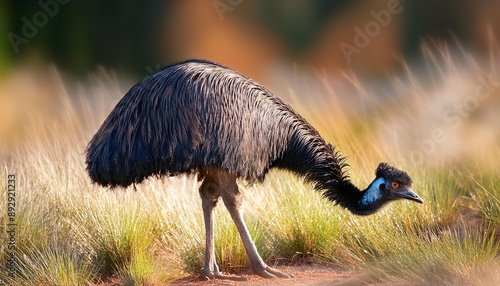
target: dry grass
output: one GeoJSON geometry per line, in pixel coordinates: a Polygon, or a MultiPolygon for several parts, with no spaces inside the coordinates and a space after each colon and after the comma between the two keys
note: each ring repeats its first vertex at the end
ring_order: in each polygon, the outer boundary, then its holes
{"type": "MultiPolygon", "coordinates": [[[[429,55],[430,70],[437,74],[432,81],[411,73],[390,80],[381,92],[353,77],[345,77],[351,85],[348,94],[341,94],[321,75],[315,85],[322,95],[309,103],[295,106],[328,140],[350,157],[352,180],[363,188],[373,177],[373,171],[379,161],[388,160],[409,172],[415,180],[414,188],[426,202],[423,206],[400,201],[371,217],[356,217],[330,204],[299,179],[285,172],[272,171],[262,185],[250,186],[242,181],[246,218],[260,253],[270,263],[326,263],[361,272],[364,282],[398,282],[410,284],[473,285],[490,285],[500,282],[499,259],[500,194],[498,122],[491,110],[499,110],[500,92],[493,84],[491,96],[461,118],[461,123],[444,121],[442,114],[458,103],[473,99],[478,74],[495,75],[467,58],[464,68],[461,60],[446,61],[445,51],[438,50],[437,55],[429,55]],[[443,142],[435,142],[434,151],[425,152],[426,143],[438,127],[449,135],[443,142]],[[415,151],[422,152],[424,157],[415,157],[415,151]]],[[[52,68],[47,78],[42,76],[43,88],[39,88],[32,76],[14,76],[0,84],[1,109],[16,111],[3,113],[1,131],[4,138],[0,155],[0,189],[7,190],[7,174],[16,174],[16,241],[19,274],[14,280],[7,280],[7,238],[3,238],[0,277],[15,285],[91,285],[108,276],[118,277],[124,285],[161,285],[188,273],[197,273],[203,264],[204,234],[197,179],[193,177],[150,179],[133,189],[107,190],[91,184],[84,170],[84,151],[86,143],[126,89],[114,77],[104,73],[92,78],[89,88],[67,87],[52,68]],[[50,94],[42,103],[28,107],[29,97],[40,98],[45,94],[50,94]],[[22,94],[21,99],[12,99],[13,94],[22,94]]],[[[237,271],[246,265],[244,251],[228,214],[223,208],[218,208],[216,228],[218,259],[224,270],[237,271]]],[[[0,214],[4,234],[8,215],[2,206],[0,214]]],[[[1,191],[0,201],[6,202],[7,192],[1,191]]],[[[489,64],[494,67],[499,63],[493,60],[489,64]]]]}

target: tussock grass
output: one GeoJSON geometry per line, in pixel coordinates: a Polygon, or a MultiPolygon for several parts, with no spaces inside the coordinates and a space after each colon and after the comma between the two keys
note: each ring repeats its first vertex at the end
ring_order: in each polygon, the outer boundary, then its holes
{"type": "Polygon", "coordinates": [[[474,198],[478,205],[481,209],[481,213],[484,219],[485,219],[493,225],[500,226],[500,175],[497,170],[493,174],[487,175],[478,175],[477,178],[472,174],[470,178],[473,183],[474,190],[471,194],[472,198],[474,198]]]}
{"type": "MultiPolygon", "coordinates": [[[[388,160],[409,172],[414,180],[414,189],[425,201],[424,206],[408,202],[397,202],[370,217],[356,217],[328,202],[299,178],[284,171],[272,171],[263,184],[251,185],[241,181],[246,220],[261,255],[270,264],[316,263],[333,264],[362,274],[360,282],[386,282],[406,284],[475,285],[493,285],[499,283],[500,213],[499,146],[485,141],[475,142],[469,150],[474,156],[460,148],[453,155],[439,156],[448,143],[437,146],[435,152],[428,155],[430,163],[407,156],[416,145],[405,137],[422,126],[407,118],[407,113],[425,119],[424,107],[434,104],[416,77],[410,74],[408,82],[396,80],[393,93],[402,95],[389,100],[379,98],[355,78],[347,78],[354,88],[351,99],[345,99],[323,80],[326,95],[309,105],[296,107],[331,142],[350,158],[352,181],[363,189],[373,178],[373,172],[378,162],[388,160]],[[400,131],[409,126],[411,131],[400,131]]],[[[119,278],[124,285],[161,285],[189,273],[198,273],[203,266],[204,254],[204,226],[196,176],[182,176],[178,178],[150,179],[135,188],[108,190],[91,184],[85,172],[84,159],[85,145],[126,88],[114,87],[109,91],[107,85],[97,82],[94,89],[83,90],[83,94],[109,95],[111,100],[75,99],[68,94],[61,80],[56,76],[53,80],[58,112],[54,117],[49,110],[31,110],[25,116],[24,136],[16,146],[6,145],[0,152],[0,178],[16,173],[16,242],[19,274],[15,279],[6,281],[13,285],[94,285],[108,278],[119,278]]],[[[221,201],[216,211],[216,245],[218,262],[223,271],[240,271],[247,265],[241,240],[221,201]]],[[[457,145],[455,134],[471,135],[479,119],[498,101],[499,92],[495,92],[487,105],[480,105],[449,138],[450,145],[457,145]]],[[[5,262],[8,257],[6,238],[2,235],[0,277],[7,280],[5,262]]],[[[7,216],[3,203],[0,214],[2,233],[5,233],[7,216]]],[[[7,179],[1,179],[0,189],[7,190],[7,179]]],[[[0,200],[6,202],[6,191],[1,191],[0,200]]],[[[429,91],[440,90],[433,86],[429,91]]],[[[440,71],[444,80],[446,72],[440,71]]]]}
{"type": "Polygon", "coordinates": [[[394,237],[390,248],[384,255],[373,260],[367,265],[368,273],[365,280],[372,282],[376,282],[396,280],[408,285],[475,285],[479,282],[488,285],[491,281],[481,279],[485,277],[492,279],[498,279],[498,271],[499,261],[494,257],[498,255],[499,246],[491,232],[485,235],[482,230],[465,228],[461,230],[448,230],[437,233],[427,233],[426,238],[419,238],[415,236],[407,236],[408,239],[398,239],[394,237]]]}
{"type": "Polygon", "coordinates": [[[329,255],[335,243],[335,238],[338,234],[341,217],[341,212],[334,208],[316,192],[312,188],[288,173],[281,173],[277,177],[272,177],[266,187],[269,192],[276,192],[266,209],[257,211],[266,214],[261,218],[261,223],[271,231],[267,235],[272,247],[270,259],[279,262],[301,263],[308,262],[331,262],[336,260],[329,255]],[[286,220],[275,219],[284,215],[288,216],[286,220]],[[297,189],[304,189],[300,192],[296,192],[297,189]]]}
{"type": "Polygon", "coordinates": [[[50,246],[26,249],[22,247],[17,251],[24,254],[19,259],[19,268],[22,276],[10,281],[11,284],[28,285],[84,285],[90,281],[94,281],[97,278],[98,272],[94,265],[87,259],[67,246],[50,246]]]}

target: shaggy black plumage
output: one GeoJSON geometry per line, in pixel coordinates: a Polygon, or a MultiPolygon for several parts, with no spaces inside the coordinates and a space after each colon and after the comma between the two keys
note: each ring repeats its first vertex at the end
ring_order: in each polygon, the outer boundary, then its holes
{"type": "MultiPolygon", "coordinates": [[[[345,172],[345,159],[338,154],[332,146],[324,141],[316,130],[288,105],[261,85],[229,68],[205,60],[189,60],[162,69],[154,75],[133,86],[115,107],[88,145],[86,158],[87,170],[92,180],[103,186],[127,186],[133,183],[139,183],[150,175],[173,175],[196,172],[205,166],[215,166],[250,181],[262,181],[270,168],[276,167],[290,170],[302,176],[319,190],[324,190],[324,197],[354,211],[363,193],[350,182],[345,172]]],[[[407,174],[382,163],[377,170],[377,176],[387,175],[411,183],[407,174]]]]}
{"type": "Polygon", "coordinates": [[[383,177],[389,180],[390,181],[394,181],[400,184],[411,186],[412,185],[412,181],[408,174],[391,166],[390,166],[386,163],[380,163],[377,169],[376,170],[376,177],[383,177]]]}
{"type": "Polygon", "coordinates": [[[269,169],[274,167],[288,169],[313,183],[316,189],[322,190],[325,197],[356,214],[367,215],[376,212],[389,202],[400,199],[406,199],[423,202],[411,189],[411,180],[407,174],[384,163],[380,164],[376,172],[377,178],[362,192],[351,183],[345,172],[346,166],[345,159],[320,137],[319,133],[288,105],[256,82],[230,69],[208,61],[191,60],[165,68],[134,86],[120,101],[102,125],[87,147],[87,170],[92,180],[104,186],[126,186],[139,182],[152,175],[171,175],[199,172],[203,180],[199,190],[202,203],[206,233],[205,264],[201,274],[202,279],[222,279],[245,280],[246,277],[221,274],[216,262],[215,253],[213,210],[221,197],[229,212],[241,237],[250,266],[255,273],[266,278],[281,277],[286,279],[290,276],[266,265],[258,253],[241,214],[241,197],[235,178],[241,177],[251,181],[262,181],[269,169]]]}

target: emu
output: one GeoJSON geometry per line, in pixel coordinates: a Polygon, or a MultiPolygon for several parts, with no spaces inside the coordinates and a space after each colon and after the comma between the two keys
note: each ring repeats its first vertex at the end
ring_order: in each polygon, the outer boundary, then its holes
{"type": "Polygon", "coordinates": [[[202,203],[206,235],[205,263],[200,276],[204,279],[220,279],[247,280],[246,276],[226,275],[220,272],[215,258],[213,210],[221,197],[229,212],[242,239],[250,267],[256,274],[266,278],[292,277],[268,266],[259,255],[242,217],[240,192],[237,183],[237,177],[252,182],[263,181],[270,168],[286,169],[302,177],[322,193],[325,198],[358,215],[374,214],[389,202],[402,199],[423,203],[422,199],[411,189],[412,181],[408,174],[385,163],[380,163],[375,171],[376,178],[363,192],[352,184],[345,170],[348,165],[332,145],[327,143],[313,127],[287,104],[264,87],[233,70],[218,64],[203,60],[189,60],[166,67],[132,87],[111,112],[87,146],[86,155],[87,170],[92,181],[106,187],[125,187],[142,181],[149,176],[176,175],[197,173],[202,182],[199,191],[202,203]]]}

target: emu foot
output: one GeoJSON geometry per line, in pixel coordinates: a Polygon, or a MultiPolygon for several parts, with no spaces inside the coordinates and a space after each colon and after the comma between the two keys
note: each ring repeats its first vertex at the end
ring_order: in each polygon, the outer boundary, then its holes
{"type": "Polygon", "coordinates": [[[202,280],[223,280],[242,281],[247,281],[250,279],[249,278],[245,276],[231,275],[222,274],[221,272],[217,271],[206,271],[203,269],[201,273],[200,278],[202,280]]]}
{"type": "Polygon", "coordinates": [[[287,274],[270,267],[266,265],[261,265],[263,266],[252,266],[252,269],[254,273],[264,278],[282,278],[287,279],[292,278],[295,276],[287,274]]]}

